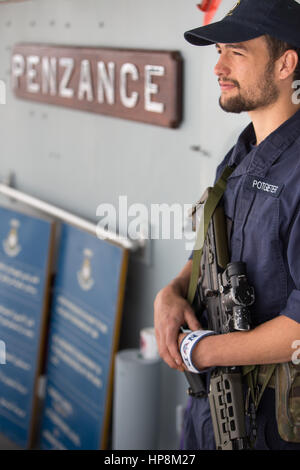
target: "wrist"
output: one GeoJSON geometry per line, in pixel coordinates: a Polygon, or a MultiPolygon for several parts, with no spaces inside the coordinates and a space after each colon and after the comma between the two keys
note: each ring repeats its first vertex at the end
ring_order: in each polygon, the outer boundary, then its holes
{"type": "Polygon", "coordinates": [[[214,350],[214,344],[218,335],[210,335],[212,336],[207,336],[197,343],[192,352],[192,360],[194,365],[200,370],[205,369],[209,369],[218,365],[214,360],[213,352],[214,350]]]}
{"type": "Polygon", "coordinates": [[[180,335],[179,342],[179,346],[182,359],[186,368],[189,372],[196,373],[206,372],[210,368],[209,361],[207,361],[206,355],[204,351],[202,346],[206,339],[216,334],[215,332],[208,330],[197,330],[195,331],[191,331],[187,334],[180,335]]]}

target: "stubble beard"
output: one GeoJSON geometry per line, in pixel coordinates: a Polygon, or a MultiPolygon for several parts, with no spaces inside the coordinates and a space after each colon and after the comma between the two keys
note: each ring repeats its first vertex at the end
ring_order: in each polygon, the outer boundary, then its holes
{"type": "Polygon", "coordinates": [[[274,81],[274,63],[270,62],[267,66],[262,78],[263,79],[257,80],[257,86],[248,91],[243,96],[239,83],[233,80],[229,81],[236,85],[237,89],[239,90],[239,94],[235,96],[227,98],[227,99],[222,95],[219,100],[220,107],[226,112],[240,114],[238,113],[253,111],[259,108],[263,108],[276,102],[279,95],[279,91],[274,81]]]}

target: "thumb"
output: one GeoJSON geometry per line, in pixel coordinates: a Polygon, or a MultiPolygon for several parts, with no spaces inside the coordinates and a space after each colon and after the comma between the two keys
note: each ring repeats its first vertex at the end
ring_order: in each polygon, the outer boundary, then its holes
{"type": "Polygon", "coordinates": [[[186,308],[184,316],[190,330],[194,331],[202,328],[200,323],[197,318],[192,308],[186,308]]]}

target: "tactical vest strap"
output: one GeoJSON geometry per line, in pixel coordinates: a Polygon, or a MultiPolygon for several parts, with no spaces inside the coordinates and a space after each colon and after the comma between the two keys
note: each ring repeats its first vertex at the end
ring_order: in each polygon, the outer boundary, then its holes
{"type": "MultiPolygon", "coordinates": [[[[267,386],[275,389],[275,410],[278,432],[281,438],[288,442],[300,443],[300,365],[296,365],[291,362],[257,366],[245,366],[242,368],[255,409],[257,410],[264,392],[267,386]]],[[[250,407],[247,403],[246,410],[250,416],[249,411],[250,407]]]]}
{"type": "MultiPolygon", "coordinates": [[[[271,365],[262,365],[259,367],[258,378],[258,385],[261,387],[263,387],[266,380],[267,380],[269,372],[270,366],[271,365]]],[[[271,388],[275,389],[275,370],[273,374],[272,374],[270,379],[267,385],[270,389],[271,388]]]]}
{"type": "Polygon", "coordinates": [[[264,392],[267,386],[269,386],[272,382],[277,364],[270,364],[268,365],[259,365],[243,366],[242,369],[244,378],[245,377],[251,396],[253,402],[257,411],[258,407],[264,392]]]}

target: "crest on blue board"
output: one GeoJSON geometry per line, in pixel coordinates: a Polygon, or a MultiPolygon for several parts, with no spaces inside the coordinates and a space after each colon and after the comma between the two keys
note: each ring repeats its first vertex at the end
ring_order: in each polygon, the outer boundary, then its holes
{"type": "Polygon", "coordinates": [[[81,288],[86,291],[91,289],[92,288],[94,284],[94,280],[92,277],[92,272],[91,259],[93,256],[93,252],[89,249],[85,249],[83,252],[83,261],[81,267],[81,269],[77,272],[77,276],[78,282],[81,288]]]}
{"type": "Polygon", "coordinates": [[[19,243],[19,237],[18,230],[20,226],[20,222],[16,219],[11,219],[10,223],[11,227],[6,239],[3,242],[3,248],[5,252],[8,256],[13,257],[17,256],[21,250],[21,247],[19,243]]]}

